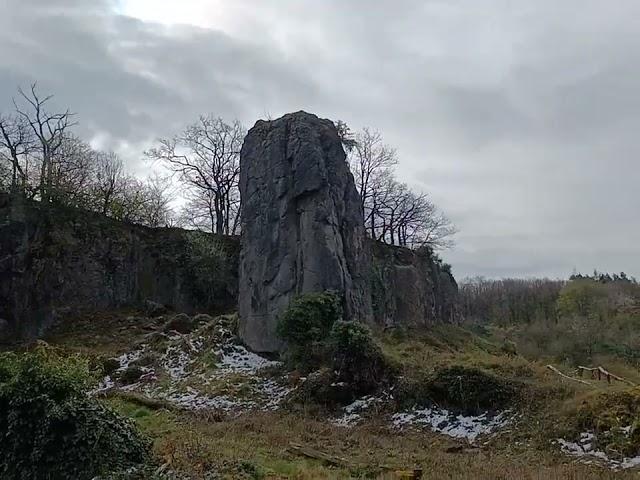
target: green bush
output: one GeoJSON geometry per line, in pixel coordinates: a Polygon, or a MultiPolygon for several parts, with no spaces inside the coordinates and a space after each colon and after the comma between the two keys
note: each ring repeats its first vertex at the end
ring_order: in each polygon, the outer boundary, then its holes
{"type": "Polygon", "coordinates": [[[369,393],[377,388],[390,367],[381,349],[374,341],[370,330],[366,325],[354,322],[338,321],[333,324],[329,337],[329,343],[332,355],[333,370],[337,371],[341,380],[349,383],[356,395],[369,393]]]}
{"type": "Polygon", "coordinates": [[[357,396],[346,382],[341,381],[339,375],[332,369],[328,367],[324,367],[309,374],[304,382],[303,382],[294,390],[289,398],[290,404],[295,405],[299,404],[305,406],[305,411],[310,411],[306,408],[310,405],[316,405],[331,409],[341,405],[346,405],[352,402],[357,396]]]}
{"type": "Polygon", "coordinates": [[[522,386],[512,381],[501,378],[477,368],[458,366],[452,366],[438,371],[430,380],[427,388],[430,399],[440,405],[462,410],[469,413],[478,413],[485,410],[497,410],[505,408],[512,404],[522,386]]]}
{"type": "Polygon", "coordinates": [[[596,444],[598,448],[618,458],[626,456],[636,456],[640,450],[640,387],[632,387],[622,391],[602,393],[593,396],[582,402],[576,413],[575,434],[586,431],[592,431],[596,433],[596,444]]]}
{"type": "Polygon", "coordinates": [[[360,323],[341,320],[342,313],[341,298],[332,292],[304,294],[294,299],[289,307],[280,317],[278,325],[278,333],[287,343],[287,355],[293,366],[303,371],[325,372],[315,377],[313,382],[307,381],[307,385],[296,399],[304,401],[308,400],[325,405],[332,405],[354,399],[358,396],[369,393],[379,388],[389,370],[389,365],[380,347],[375,343],[368,327],[360,323]]]}
{"type": "Polygon", "coordinates": [[[332,292],[323,292],[321,293],[310,293],[301,295],[293,299],[289,306],[280,316],[277,327],[277,333],[287,344],[288,353],[292,361],[297,364],[321,362],[326,353],[326,341],[334,323],[342,317],[341,297],[332,292]]]}
{"type": "Polygon", "coordinates": [[[86,362],[77,357],[61,358],[53,351],[43,348],[39,348],[32,352],[20,354],[6,353],[0,355],[0,478],[11,480],[66,479],[89,479],[105,472],[142,462],[146,459],[148,444],[137,432],[133,425],[94,399],[87,396],[87,389],[91,378],[86,362]]]}

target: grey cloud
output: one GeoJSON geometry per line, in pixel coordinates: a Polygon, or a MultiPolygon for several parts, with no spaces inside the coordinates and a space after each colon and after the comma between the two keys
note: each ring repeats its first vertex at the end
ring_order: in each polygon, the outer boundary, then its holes
{"type": "Polygon", "coordinates": [[[56,93],[56,101],[78,112],[81,134],[125,155],[132,169],[142,170],[139,157],[154,137],[172,134],[200,113],[211,111],[227,118],[238,117],[249,125],[257,118],[302,109],[349,122],[355,128],[366,125],[379,128],[400,154],[399,177],[429,192],[461,228],[456,249],[443,253],[458,275],[567,275],[573,268],[623,270],[640,277],[640,198],[637,194],[640,116],[640,3],[631,0],[606,4],[598,0],[512,2],[505,0],[418,0],[382,1],[242,0],[202,3],[211,9],[195,20],[202,27],[153,24],[119,14],[128,0],[93,2],[78,0],[5,0],[7,13],[0,16],[0,111],[9,104],[16,86],[38,79],[45,90],[56,93]]]}

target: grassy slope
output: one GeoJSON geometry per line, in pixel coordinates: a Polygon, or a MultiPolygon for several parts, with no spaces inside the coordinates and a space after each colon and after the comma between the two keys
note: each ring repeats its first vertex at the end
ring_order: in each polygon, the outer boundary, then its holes
{"type": "MultiPolygon", "coordinates": [[[[285,478],[308,479],[335,478],[395,478],[388,472],[415,467],[423,468],[426,479],[555,479],[638,478],[634,473],[613,473],[595,466],[582,465],[556,452],[548,442],[559,432],[571,430],[571,422],[563,423],[583,400],[602,391],[623,389],[620,385],[588,387],[562,381],[541,364],[503,353],[495,344],[458,327],[446,326],[419,335],[397,336],[385,335],[379,337],[386,353],[400,364],[405,375],[430,372],[444,366],[459,365],[479,367],[501,377],[522,380],[525,384],[525,391],[517,405],[523,416],[515,428],[508,428],[479,449],[465,448],[456,440],[426,431],[395,432],[374,418],[350,429],[336,427],[312,414],[284,412],[247,413],[235,418],[217,412],[193,413],[139,405],[133,398],[117,397],[106,400],[118,410],[136,421],[142,430],[154,439],[154,450],[161,462],[168,462],[175,468],[191,473],[197,478],[212,469],[223,472],[226,478],[285,478]],[[348,458],[357,468],[334,467],[290,453],[287,449],[291,441],[331,454],[348,458]]],[[[114,355],[127,350],[155,325],[152,320],[133,319],[130,312],[80,318],[48,338],[49,343],[88,355],[114,355]]]]}

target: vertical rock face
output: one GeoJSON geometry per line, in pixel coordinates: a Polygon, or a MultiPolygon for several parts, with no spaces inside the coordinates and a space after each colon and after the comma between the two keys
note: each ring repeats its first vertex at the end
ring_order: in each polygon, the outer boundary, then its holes
{"type": "Polygon", "coordinates": [[[378,242],[371,242],[373,254],[372,283],[373,306],[375,323],[388,327],[398,326],[412,328],[426,327],[438,323],[452,323],[458,321],[458,287],[449,267],[430,251],[426,249],[416,251],[405,248],[383,244],[378,242]]]}
{"type": "Polygon", "coordinates": [[[241,154],[240,188],[242,200],[242,237],[239,297],[240,332],[245,343],[258,352],[276,352],[283,346],[276,334],[276,323],[279,315],[295,295],[315,291],[333,290],[344,294],[346,319],[368,322],[372,320],[371,297],[369,287],[370,264],[359,198],[337,131],[333,123],[304,112],[297,112],[273,121],[258,121],[246,137],[241,154]]]}
{"type": "Polygon", "coordinates": [[[190,313],[224,311],[235,307],[237,296],[237,271],[239,247],[236,239],[167,228],[154,229],[119,222],[95,213],[64,207],[44,206],[38,202],[18,201],[0,192],[0,343],[41,336],[52,325],[79,311],[106,310],[128,306],[141,307],[147,299],[190,313]]]}

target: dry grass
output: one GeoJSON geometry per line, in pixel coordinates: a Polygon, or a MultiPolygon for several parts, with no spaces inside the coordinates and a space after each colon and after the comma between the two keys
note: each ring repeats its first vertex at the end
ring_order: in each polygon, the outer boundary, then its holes
{"type": "Polygon", "coordinates": [[[174,467],[198,476],[211,469],[220,471],[228,478],[287,478],[300,480],[362,478],[394,478],[393,471],[422,467],[425,479],[577,479],[625,479],[638,478],[636,473],[615,473],[593,466],[577,464],[559,455],[509,443],[508,439],[498,440],[493,444],[476,450],[465,449],[459,453],[448,453],[462,444],[451,439],[422,431],[394,432],[385,425],[372,422],[349,429],[339,427],[303,416],[286,413],[252,413],[233,418],[209,414],[175,414],[164,411],[140,415],[140,408],[117,400],[114,404],[122,412],[135,417],[142,429],[155,438],[155,453],[174,467]],[[286,451],[291,442],[303,444],[329,454],[347,458],[359,467],[352,469],[332,467],[321,462],[302,458],[286,451]]]}
{"type": "MultiPolygon", "coordinates": [[[[519,380],[527,387],[516,408],[524,414],[519,424],[499,435],[478,449],[470,449],[455,440],[426,431],[396,432],[380,420],[369,419],[362,425],[351,428],[336,427],[325,419],[315,417],[315,412],[250,412],[234,418],[219,412],[191,413],[166,409],[132,399],[114,397],[106,400],[121,412],[135,420],[154,441],[154,450],[159,460],[201,479],[206,471],[219,471],[228,479],[254,478],[325,479],[360,478],[393,478],[392,471],[422,467],[425,479],[624,479],[639,478],[636,472],[615,473],[597,466],[580,464],[556,451],[549,441],[564,431],[570,431],[572,415],[582,402],[602,392],[623,389],[622,385],[607,385],[605,381],[590,388],[564,381],[544,368],[544,364],[503,352],[498,342],[487,341],[460,327],[440,326],[428,332],[406,335],[381,335],[379,339],[386,354],[400,365],[404,374],[415,372],[430,374],[440,368],[455,365],[480,368],[500,377],[519,380]],[[292,441],[329,454],[348,458],[357,468],[340,468],[291,453],[286,449],[292,441]]],[[[46,341],[69,350],[93,356],[113,355],[129,350],[154,328],[159,327],[159,321],[138,318],[133,311],[79,318],[56,331],[46,341]]],[[[637,379],[637,373],[626,364],[607,365],[613,372],[637,379]]],[[[212,385],[211,388],[227,392],[229,385],[212,385]]]]}

